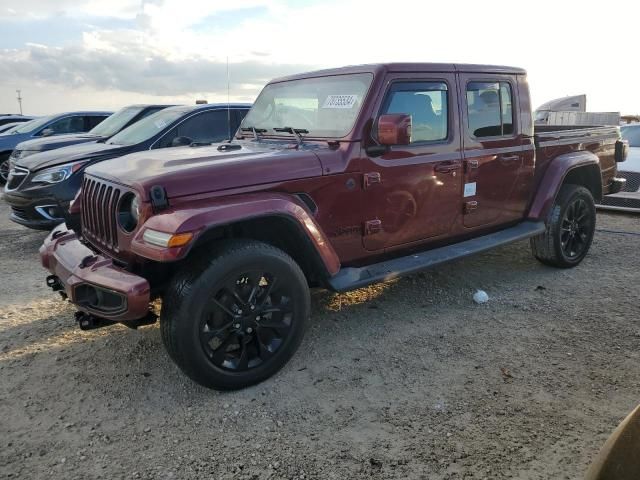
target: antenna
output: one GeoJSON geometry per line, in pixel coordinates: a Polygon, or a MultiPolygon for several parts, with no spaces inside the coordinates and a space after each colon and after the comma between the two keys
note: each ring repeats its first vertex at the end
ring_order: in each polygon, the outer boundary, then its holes
{"type": "Polygon", "coordinates": [[[230,99],[230,83],[229,62],[229,58],[227,55],[226,59],[227,71],[227,102],[228,124],[228,141],[230,142],[232,141],[231,130],[231,124],[230,99]]]}
{"type": "Polygon", "coordinates": [[[20,114],[21,116],[23,112],[22,109],[22,103],[21,90],[19,89],[16,90],[17,94],[17,98],[19,105],[20,114]]]}

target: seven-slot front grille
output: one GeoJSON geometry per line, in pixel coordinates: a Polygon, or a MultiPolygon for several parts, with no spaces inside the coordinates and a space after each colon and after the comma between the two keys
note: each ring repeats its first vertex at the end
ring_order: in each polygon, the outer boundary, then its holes
{"type": "Polygon", "coordinates": [[[118,250],[118,225],[117,221],[118,213],[118,203],[121,196],[121,192],[120,188],[90,177],[84,177],[82,188],[82,198],[81,215],[83,236],[94,243],[114,250],[118,250]]]}
{"type": "Polygon", "coordinates": [[[11,191],[19,188],[30,173],[28,169],[12,165],[7,182],[5,187],[7,191],[11,191]]]}

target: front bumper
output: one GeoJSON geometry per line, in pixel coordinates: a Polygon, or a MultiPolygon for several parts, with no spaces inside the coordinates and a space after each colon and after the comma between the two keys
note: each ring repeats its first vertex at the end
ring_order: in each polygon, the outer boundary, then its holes
{"type": "Polygon", "coordinates": [[[640,172],[618,171],[618,175],[622,178],[613,180],[623,180],[619,188],[611,190],[610,194],[604,195],[598,207],[603,209],[627,212],[640,212],[640,172]]]}
{"type": "Polygon", "coordinates": [[[73,231],[68,231],[64,224],[58,226],[45,240],[40,250],[41,264],[52,273],[52,283],[63,289],[67,296],[80,310],[101,318],[119,322],[127,322],[144,318],[149,314],[150,286],[146,279],[131,273],[115,265],[112,259],[96,253],[81,243],[73,231]]]}
{"type": "Polygon", "coordinates": [[[50,230],[64,221],[63,214],[61,209],[68,209],[69,201],[60,202],[52,197],[32,198],[5,192],[4,199],[11,208],[11,212],[10,219],[14,222],[27,227],[40,230],[50,230]]]}

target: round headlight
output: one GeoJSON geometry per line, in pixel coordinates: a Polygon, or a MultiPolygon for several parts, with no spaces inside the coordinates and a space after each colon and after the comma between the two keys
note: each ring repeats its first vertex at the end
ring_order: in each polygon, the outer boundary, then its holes
{"type": "Polygon", "coordinates": [[[139,201],[136,195],[131,192],[124,194],[120,201],[118,211],[118,223],[123,230],[128,233],[132,232],[137,226],[139,218],[139,201]]]}

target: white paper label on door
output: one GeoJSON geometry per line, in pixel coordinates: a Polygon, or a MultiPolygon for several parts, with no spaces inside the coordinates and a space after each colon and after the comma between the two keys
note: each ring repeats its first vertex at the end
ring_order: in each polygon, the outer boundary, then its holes
{"type": "Polygon", "coordinates": [[[471,182],[473,183],[465,183],[464,188],[464,197],[476,196],[476,182],[471,182]]]}

